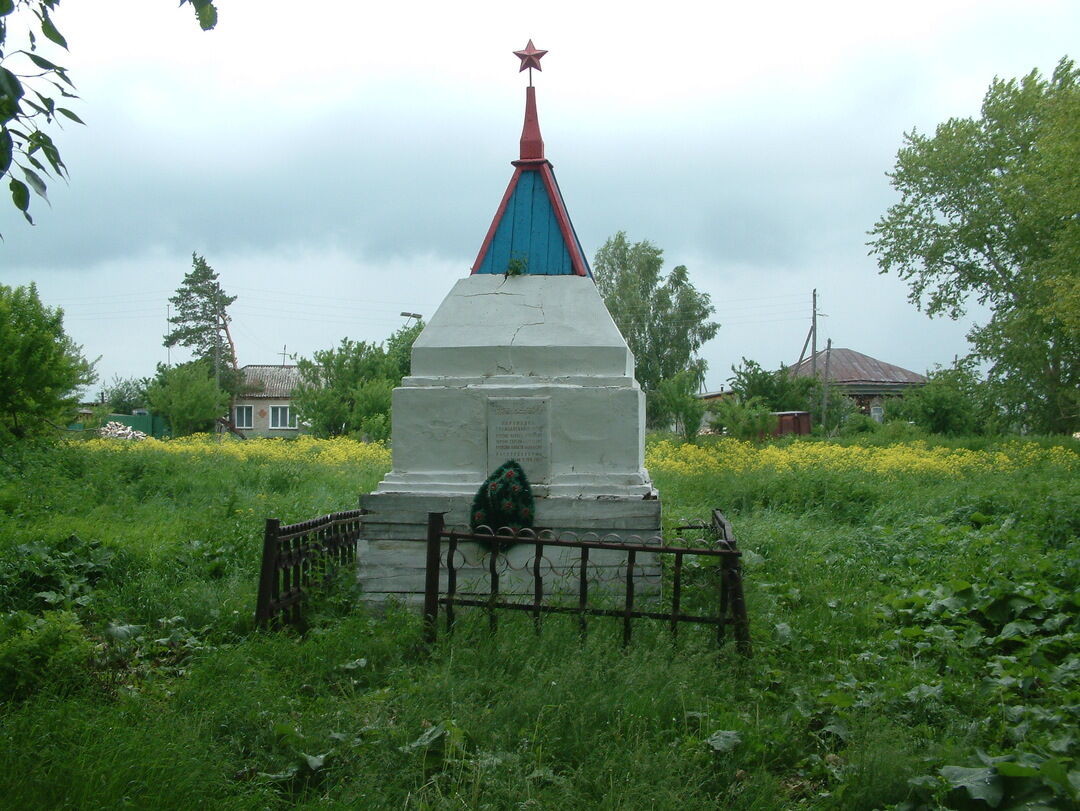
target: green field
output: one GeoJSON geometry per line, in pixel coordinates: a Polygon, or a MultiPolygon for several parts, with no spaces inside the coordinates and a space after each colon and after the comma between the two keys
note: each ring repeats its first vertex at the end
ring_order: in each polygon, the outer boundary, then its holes
{"type": "Polygon", "coordinates": [[[14,808],[276,808],[296,805],[389,808],[1073,808],[1080,797],[1080,455],[1070,440],[876,445],[809,441],[756,447],[726,439],[700,448],[653,439],[647,460],[663,499],[666,526],[721,508],[731,519],[743,549],[754,658],[711,646],[705,634],[683,633],[676,648],[662,626],[642,623],[625,651],[616,624],[596,619],[584,644],[570,618],[550,618],[538,639],[527,620],[506,619],[492,638],[482,617],[465,617],[453,639],[424,654],[419,616],[399,609],[379,617],[356,607],[347,579],[313,605],[308,633],[258,633],[251,628],[264,518],[291,522],[352,506],[388,469],[388,451],[347,441],[72,443],[53,448],[4,448],[0,479],[0,806],[14,808]]]}

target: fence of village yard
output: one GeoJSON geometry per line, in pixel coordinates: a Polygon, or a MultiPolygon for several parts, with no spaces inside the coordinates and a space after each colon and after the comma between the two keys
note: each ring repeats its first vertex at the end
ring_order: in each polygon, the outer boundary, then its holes
{"type": "Polygon", "coordinates": [[[362,527],[361,518],[366,512],[363,508],[326,515],[300,523],[284,525],[277,519],[266,519],[263,552],[255,617],[258,627],[276,627],[302,624],[303,604],[311,590],[325,583],[336,569],[354,566],[362,527]]]}
{"type": "Polygon", "coordinates": [[[444,610],[446,632],[453,632],[457,607],[486,608],[492,632],[496,629],[498,612],[529,612],[539,633],[543,614],[576,614],[581,632],[586,632],[588,616],[614,617],[621,620],[623,645],[631,641],[633,619],[650,619],[668,622],[672,636],[677,637],[680,624],[689,623],[715,626],[717,643],[722,643],[730,625],[739,651],[749,657],[751,648],[748,617],[742,587],[740,553],[730,524],[719,510],[713,510],[711,524],[700,522],[679,527],[679,531],[700,530],[710,538],[707,546],[666,545],[659,537],[647,543],[614,535],[576,534],[539,531],[464,532],[445,528],[442,513],[429,513],[426,556],[424,613],[426,641],[433,644],[437,637],[440,606],[444,610]],[[710,613],[686,613],[683,609],[683,584],[688,562],[712,558],[717,564],[711,585],[714,610],[710,613]],[[671,585],[669,606],[647,604],[643,609],[635,606],[638,583],[649,581],[649,558],[670,558],[671,585]],[[477,583],[471,584],[467,593],[459,591],[458,576],[465,560],[459,555],[461,543],[477,543],[488,548],[486,593],[477,593],[477,583]],[[515,596],[501,591],[501,577],[512,568],[507,561],[508,550],[517,545],[532,546],[532,555],[519,562],[515,596]],[[596,584],[595,567],[590,575],[591,555],[625,556],[620,563],[606,565],[608,576],[596,584]],[[577,599],[560,600],[551,596],[553,578],[573,587],[577,599]],[[609,602],[621,592],[621,605],[597,606],[589,597],[599,594],[602,602],[609,602]],[[524,585],[531,581],[531,599],[521,599],[524,585]],[[547,549],[564,557],[556,563],[547,558],[547,549]],[[621,589],[612,587],[614,582],[621,582],[621,589]],[[440,586],[445,573],[445,587],[440,586]]]}

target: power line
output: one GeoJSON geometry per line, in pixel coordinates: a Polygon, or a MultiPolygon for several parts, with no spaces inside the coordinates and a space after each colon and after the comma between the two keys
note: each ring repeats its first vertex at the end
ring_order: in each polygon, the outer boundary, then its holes
{"type": "Polygon", "coordinates": [[[55,298],[49,300],[58,302],[69,301],[79,304],[90,301],[118,299],[135,300],[143,299],[150,300],[160,299],[161,297],[170,295],[170,291],[133,291],[129,290],[124,292],[109,294],[104,294],[87,296],[81,295],[77,297],[55,298]]]}
{"type": "Polygon", "coordinates": [[[361,298],[347,299],[337,295],[326,295],[296,292],[291,290],[274,290],[266,288],[256,288],[234,287],[230,289],[241,291],[248,291],[256,294],[281,296],[291,301],[300,298],[325,300],[337,303],[352,303],[359,302],[382,305],[391,305],[396,307],[405,306],[412,306],[412,302],[400,300],[385,300],[369,298],[361,298]]]}
{"type": "Polygon", "coordinates": [[[794,293],[790,294],[783,294],[772,296],[767,296],[749,297],[734,299],[726,298],[725,301],[730,302],[756,301],[763,300],[776,300],[783,299],[802,298],[804,294],[798,293],[799,294],[794,293]]]}
{"type": "Polygon", "coordinates": [[[748,326],[752,326],[760,324],[785,323],[804,323],[806,319],[797,317],[789,317],[785,318],[765,319],[758,319],[739,321],[732,321],[721,323],[721,329],[748,326]]]}
{"type": "Polygon", "coordinates": [[[112,321],[160,319],[160,312],[146,313],[131,314],[127,313],[115,314],[100,314],[68,317],[66,313],[64,319],[65,323],[77,323],[103,321],[112,321]]]}

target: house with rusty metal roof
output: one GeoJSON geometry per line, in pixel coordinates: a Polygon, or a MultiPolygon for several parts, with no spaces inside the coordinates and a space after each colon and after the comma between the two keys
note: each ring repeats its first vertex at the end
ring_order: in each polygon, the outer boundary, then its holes
{"type": "Polygon", "coordinates": [[[296,437],[301,431],[292,401],[293,390],[301,383],[298,367],[294,365],[264,365],[255,364],[241,367],[243,378],[241,392],[234,400],[231,415],[233,429],[246,437],[296,437]]]}
{"type": "Polygon", "coordinates": [[[812,356],[789,368],[789,374],[798,377],[820,377],[855,400],[860,409],[867,412],[883,403],[884,398],[900,396],[913,389],[926,384],[927,378],[923,375],[850,349],[836,347],[817,352],[816,359],[812,356]]]}

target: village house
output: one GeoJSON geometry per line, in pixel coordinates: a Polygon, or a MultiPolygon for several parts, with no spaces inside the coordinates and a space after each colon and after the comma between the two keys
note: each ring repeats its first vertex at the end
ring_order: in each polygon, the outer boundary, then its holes
{"type": "MultiPolygon", "coordinates": [[[[817,377],[828,382],[828,386],[853,400],[860,412],[880,422],[884,419],[888,399],[901,397],[907,392],[926,384],[927,380],[925,376],[846,348],[831,348],[817,352],[816,365],[810,356],[786,370],[791,377],[817,377]]],[[[811,430],[811,415],[805,411],[772,412],[778,418],[773,436],[788,434],[809,434],[811,430]]],[[[715,405],[722,400],[737,396],[730,388],[698,394],[699,399],[705,400],[707,410],[702,424],[708,426],[715,418],[715,405]]]]}
{"type": "Polygon", "coordinates": [[[816,375],[828,381],[828,385],[835,388],[854,400],[860,411],[881,421],[888,398],[901,397],[907,392],[926,384],[928,379],[923,375],[846,348],[831,348],[817,352],[816,360],[810,356],[787,371],[794,377],[812,377],[816,375]]]}
{"type": "Polygon", "coordinates": [[[262,365],[254,364],[242,367],[243,382],[240,394],[234,398],[231,414],[233,428],[245,437],[275,437],[288,438],[297,436],[303,429],[298,425],[296,412],[292,402],[292,394],[300,381],[298,366],[292,365],[262,365]]]}

